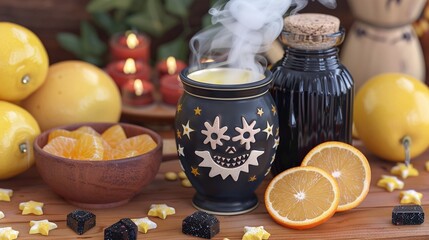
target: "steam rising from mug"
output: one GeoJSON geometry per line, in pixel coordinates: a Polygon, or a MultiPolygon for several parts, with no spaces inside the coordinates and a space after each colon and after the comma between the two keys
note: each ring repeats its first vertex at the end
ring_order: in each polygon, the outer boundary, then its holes
{"type": "MultiPolygon", "coordinates": [[[[290,6],[295,6],[291,13],[293,14],[305,7],[309,0],[230,0],[225,4],[217,3],[208,11],[212,16],[212,26],[196,34],[190,41],[190,48],[192,53],[190,61],[191,71],[201,69],[201,64],[209,60],[216,63],[209,66],[212,67],[225,67],[245,69],[255,72],[253,80],[260,79],[267,65],[267,61],[261,54],[268,50],[281,32],[283,27],[283,16],[288,10],[290,6]]],[[[336,0],[318,0],[324,5],[331,8],[336,8],[336,0]]]]}

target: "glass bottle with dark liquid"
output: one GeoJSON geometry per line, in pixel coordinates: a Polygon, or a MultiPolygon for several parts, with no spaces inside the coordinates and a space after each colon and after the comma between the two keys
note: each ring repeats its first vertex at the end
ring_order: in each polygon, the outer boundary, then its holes
{"type": "Polygon", "coordinates": [[[345,34],[344,29],[339,27],[339,20],[333,16],[318,14],[301,14],[287,17],[285,21],[285,28],[279,39],[286,45],[284,58],[273,66],[273,84],[271,88],[271,93],[277,106],[279,117],[279,131],[280,141],[272,167],[271,172],[275,175],[291,167],[299,166],[307,153],[315,146],[326,141],[340,141],[352,144],[352,125],[353,99],[354,93],[353,80],[348,70],[340,63],[337,46],[342,43],[345,34]],[[300,18],[289,20],[289,18],[300,18]]]}

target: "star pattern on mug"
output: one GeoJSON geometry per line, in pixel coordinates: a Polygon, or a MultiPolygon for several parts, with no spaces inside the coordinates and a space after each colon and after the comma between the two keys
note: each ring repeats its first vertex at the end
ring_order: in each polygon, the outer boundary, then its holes
{"type": "Polygon", "coordinates": [[[262,108],[257,108],[257,116],[258,114],[261,118],[264,113],[262,108]]]}
{"type": "Polygon", "coordinates": [[[178,129],[177,128],[176,134],[177,138],[181,139],[181,131],[178,129]]]}
{"type": "Polygon", "coordinates": [[[177,149],[179,157],[180,156],[185,156],[184,151],[184,147],[183,147],[179,144],[177,149]]]}
{"type": "Polygon", "coordinates": [[[277,110],[275,106],[274,105],[270,105],[273,107],[271,107],[271,111],[275,117],[276,113],[277,115],[277,110]]]}
{"type": "Polygon", "coordinates": [[[46,220],[37,220],[39,221],[34,220],[30,221],[30,229],[29,234],[40,234],[45,236],[49,235],[49,231],[57,228],[58,227],[56,224],[45,219],[46,220]]]}
{"type": "Polygon", "coordinates": [[[189,119],[186,125],[182,124],[183,130],[183,135],[185,135],[189,138],[187,139],[191,139],[190,134],[190,133],[194,131],[194,129],[192,129],[189,125],[189,119]]]}
{"type": "Polygon", "coordinates": [[[270,237],[270,233],[269,233],[265,230],[263,226],[255,227],[244,226],[244,234],[242,238],[242,240],[265,240],[269,238],[270,237]]]}
{"type": "Polygon", "coordinates": [[[268,121],[266,123],[267,125],[265,129],[262,131],[265,132],[267,135],[266,139],[268,140],[269,137],[273,135],[273,125],[270,125],[268,121]]]}
{"type": "Polygon", "coordinates": [[[388,191],[391,192],[396,189],[403,189],[404,185],[404,182],[400,180],[395,176],[382,175],[380,180],[377,182],[377,186],[384,188],[388,191]]]}
{"type": "Polygon", "coordinates": [[[13,196],[13,190],[10,189],[0,188],[0,201],[5,201],[9,202],[11,197],[13,196]]]}
{"type": "Polygon", "coordinates": [[[418,176],[419,174],[418,170],[415,168],[414,168],[412,164],[408,164],[408,167],[406,164],[402,163],[398,163],[396,166],[392,167],[391,171],[390,172],[395,175],[400,176],[404,179],[405,179],[410,176],[418,176]]]}
{"type": "Polygon", "coordinates": [[[200,117],[202,110],[198,105],[194,110],[194,115],[199,115],[200,117]]]}
{"type": "Polygon", "coordinates": [[[191,173],[195,176],[200,175],[200,174],[198,170],[198,166],[197,168],[191,167],[191,173]]]}
{"type": "Polygon", "coordinates": [[[253,182],[257,180],[256,175],[254,175],[250,177],[248,181],[251,182],[253,182]]]}
{"type": "Polygon", "coordinates": [[[400,203],[403,204],[414,204],[421,205],[421,201],[423,197],[423,194],[414,190],[410,189],[412,190],[401,191],[399,197],[401,198],[400,203]]]}
{"type": "Polygon", "coordinates": [[[179,104],[177,107],[177,112],[179,113],[182,109],[182,104],[179,104]]]}
{"type": "Polygon", "coordinates": [[[274,143],[273,148],[276,149],[277,149],[277,148],[279,145],[279,140],[280,140],[278,136],[277,139],[276,137],[274,143]]]}
{"type": "Polygon", "coordinates": [[[44,203],[30,200],[31,201],[25,202],[23,202],[19,204],[19,209],[22,210],[22,215],[32,214],[37,215],[43,215],[43,209],[44,203]]]}

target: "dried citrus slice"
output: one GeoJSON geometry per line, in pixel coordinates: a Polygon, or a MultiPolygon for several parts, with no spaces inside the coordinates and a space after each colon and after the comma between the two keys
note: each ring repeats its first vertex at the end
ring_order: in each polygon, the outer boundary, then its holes
{"type": "Polygon", "coordinates": [[[359,205],[364,200],[368,193],[371,179],[371,169],[366,157],[356,148],[351,145],[340,142],[330,141],[318,145],[309,152],[305,157],[302,163],[302,166],[312,166],[320,168],[331,174],[337,181],[340,189],[340,202],[337,211],[343,211],[351,209],[359,205]]]}
{"type": "Polygon", "coordinates": [[[58,136],[54,138],[51,141],[43,147],[43,150],[57,156],[59,156],[67,158],[71,158],[72,156],[72,152],[76,145],[77,141],[75,138],[72,138],[64,136],[58,136]]]}
{"type": "Polygon", "coordinates": [[[270,216],[278,223],[284,226],[296,229],[308,229],[322,224],[335,214],[340,198],[339,188],[337,182],[330,174],[319,168],[308,166],[304,167],[297,167],[286,170],[274,177],[269,184],[265,192],[265,202],[266,208],[270,216]]]}
{"type": "Polygon", "coordinates": [[[104,150],[102,137],[89,134],[84,134],[78,138],[76,144],[75,148],[73,150],[71,158],[73,159],[82,160],[103,160],[104,150]]]}
{"type": "Polygon", "coordinates": [[[151,136],[147,134],[143,134],[141,135],[140,135],[128,138],[118,143],[118,144],[115,149],[124,152],[137,151],[138,153],[139,154],[143,154],[150,151],[156,147],[157,143],[153,140],[151,136]]]}
{"type": "Polygon", "coordinates": [[[113,126],[105,130],[101,135],[101,136],[111,147],[115,147],[119,142],[126,139],[127,137],[124,130],[121,125],[116,124],[118,125],[113,125],[113,126]]]}

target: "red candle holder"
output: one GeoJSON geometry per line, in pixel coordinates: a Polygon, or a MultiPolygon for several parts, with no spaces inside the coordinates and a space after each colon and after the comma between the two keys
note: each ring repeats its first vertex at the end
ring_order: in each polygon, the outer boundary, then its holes
{"type": "Polygon", "coordinates": [[[122,100],[124,104],[131,106],[143,106],[151,104],[154,102],[153,91],[154,87],[153,87],[152,83],[138,79],[134,79],[136,80],[129,80],[122,88],[122,100]]]}
{"type": "Polygon", "coordinates": [[[150,82],[151,69],[149,65],[141,61],[133,61],[135,60],[130,58],[126,60],[120,60],[109,63],[105,71],[110,75],[117,85],[120,88],[130,80],[139,79],[150,82]]]}
{"type": "Polygon", "coordinates": [[[179,74],[181,71],[187,67],[187,65],[182,61],[173,57],[168,57],[167,59],[160,61],[157,65],[157,70],[159,79],[160,79],[165,75],[172,75],[179,74]]]}
{"type": "Polygon", "coordinates": [[[119,33],[112,36],[109,43],[110,48],[110,52],[113,60],[119,60],[124,59],[131,58],[142,61],[149,64],[150,54],[150,39],[144,34],[133,31],[128,31],[124,33],[119,33]]]}
{"type": "Polygon", "coordinates": [[[169,105],[177,105],[178,101],[182,95],[183,93],[183,87],[178,74],[170,75],[165,75],[160,80],[160,91],[161,97],[163,102],[169,105]]]}

